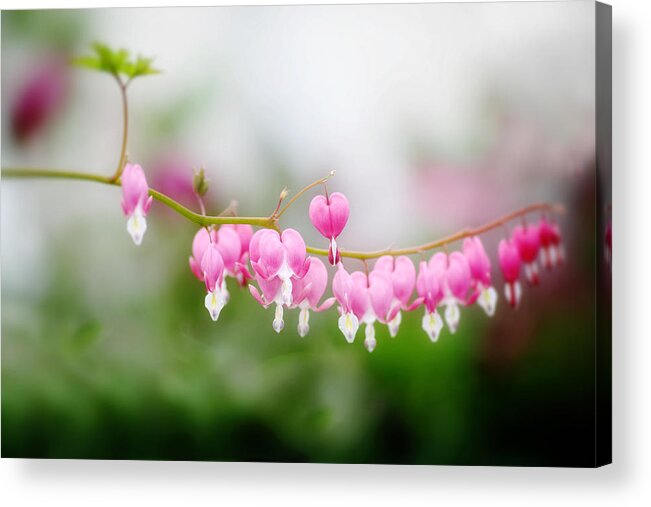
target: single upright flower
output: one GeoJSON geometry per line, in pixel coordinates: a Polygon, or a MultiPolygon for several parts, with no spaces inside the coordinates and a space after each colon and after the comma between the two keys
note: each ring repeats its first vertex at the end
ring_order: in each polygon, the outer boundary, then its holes
{"type": "Polygon", "coordinates": [[[460,316],[459,305],[463,305],[467,304],[467,296],[471,283],[471,275],[470,268],[465,256],[460,252],[454,252],[448,256],[444,252],[439,252],[430,259],[430,267],[434,272],[442,284],[443,296],[442,304],[446,307],[444,315],[446,322],[451,333],[455,333],[459,324],[460,316]]]}
{"type": "Polygon", "coordinates": [[[427,262],[423,260],[420,263],[416,284],[417,291],[422,300],[425,307],[425,313],[422,320],[422,326],[432,342],[436,342],[443,326],[443,322],[437,311],[437,307],[443,298],[442,282],[439,278],[440,274],[434,271],[427,262]]]}
{"type": "Polygon", "coordinates": [[[310,260],[309,268],[303,278],[292,277],[293,302],[292,307],[296,307],[300,308],[298,327],[299,336],[305,337],[309,330],[309,310],[320,312],[329,309],[335,301],[334,297],[328,298],[322,304],[318,304],[325,291],[328,281],[328,275],[326,267],[320,259],[313,257],[310,260]]]}
{"type": "Polygon", "coordinates": [[[256,231],[251,240],[249,247],[250,260],[255,273],[255,277],[260,287],[261,293],[253,286],[249,285],[250,292],[263,306],[268,307],[272,302],[277,304],[273,326],[276,331],[280,332],[284,327],[283,314],[283,306],[292,306],[292,298],[293,278],[303,278],[308,271],[311,258],[306,258],[306,245],[298,232],[292,229],[286,229],[282,234],[270,229],[256,231]]]}
{"type": "Polygon", "coordinates": [[[349,218],[349,204],[347,198],[338,191],[328,196],[320,195],[315,196],[310,203],[309,212],[309,216],[311,221],[314,226],[324,237],[330,241],[328,259],[333,266],[339,263],[341,257],[337,246],[336,239],[342,232],[349,218]]]}
{"type": "Polygon", "coordinates": [[[491,278],[491,264],[488,256],[479,237],[473,236],[464,240],[463,245],[463,252],[468,262],[472,278],[471,282],[472,290],[472,294],[468,302],[470,304],[476,301],[482,308],[488,316],[493,316],[495,311],[497,299],[497,292],[492,285],[491,278]]]}
{"type": "Polygon", "coordinates": [[[557,265],[562,263],[564,259],[564,250],[562,244],[560,230],[557,224],[553,224],[542,218],[538,224],[539,234],[539,239],[541,247],[541,259],[543,266],[549,270],[557,265]]]}
{"type": "Polygon", "coordinates": [[[203,254],[201,262],[201,269],[207,292],[205,299],[205,307],[208,310],[213,321],[217,320],[222,309],[226,303],[228,298],[223,288],[224,264],[222,257],[216,244],[213,242],[208,245],[203,254]]]}
{"type": "Polygon", "coordinates": [[[153,197],[149,196],[149,188],[143,171],[140,165],[127,163],[124,168],[121,178],[122,193],[123,195],[121,203],[122,209],[124,213],[128,218],[127,223],[127,229],[133,240],[136,245],[140,245],[147,227],[145,218],[151,206],[153,197]]]}
{"type": "Polygon", "coordinates": [[[538,256],[540,248],[540,233],[538,227],[534,225],[528,225],[526,226],[518,226],[514,228],[512,235],[519,252],[520,257],[524,264],[525,277],[530,285],[537,285],[540,283],[538,265],[536,260],[538,256]]]}
{"type": "Polygon", "coordinates": [[[374,266],[373,271],[384,271],[390,278],[393,289],[393,298],[392,305],[399,307],[395,316],[388,324],[390,334],[391,338],[396,336],[401,322],[401,310],[410,311],[421,303],[423,300],[417,300],[411,303],[409,301],[416,284],[416,270],[411,260],[405,256],[400,256],[395,258],[387,255],[379,258],[374,266]]]}
{"type": "Polygon", "coordinates": [[[499,262],[505,281],[505,287],[504,285],[505,296],[509,304],[514,308],[518,306],[521,298],[521,286],[519,280],[521,264],[520,254],[518,249],[513,240],[508,240],[504,239],[499,242],[498,251],[499,262]]]}

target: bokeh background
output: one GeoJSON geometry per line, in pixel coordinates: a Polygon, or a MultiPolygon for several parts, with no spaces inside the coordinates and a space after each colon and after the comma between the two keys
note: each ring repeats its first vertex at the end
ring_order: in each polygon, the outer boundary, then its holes
{"type": "MultiPolygon", "coordinates": [[[[378,325],[378,349],[369,355],[359,338],[349,346],[337,328],[335,311],[312,316],[310,334],[302,340],[295,331],[297,315],[287,312],[285,330],[279,335],[271,330],[272,310],[265,311],[244,291],[231,286],[232,299],[215,325],[203,307],[204,290],[186,264],[195,227],[155,202],[143,246],[133,247],[119,205],[119,189],[76,181],[2,180],[1,202],[2,308],[2,456],[21,457],[585,466],[594,464],[595,418],[595,271],[607,269],[596,224],[608,222],[609,207],[595,213],[594,4],[578,2],[540,3],[71,10],[2,12],[2,166],[58,168],[110,174],[117,163],[121,138],[120,91],[109,76],[68,66],[69,57],[87,53],[95,40],[153,57],[162,74],[138,79],[130,88],[130,159],[143,164],[152,186],[192,206],[189,186],[193,167],[204,166],[211,180],[208,211],[217,212],[236,198],[241,215],[270,214],[284,185],[295,190],[335,169],[331,189],[345,192],[351,203],[351,220],[339,243],[346,248],[369,249],[420,243],[541,200],[564,202],[568,211],[562,220],[568,260],[563,268],[544,274],[540,288],[525,290],[521,307],[514,312],[501,301],[492,320],[476,307],[463,309],[460,331],[431,344],[420,327],[422,310],[405,316],[397,339],[378,325]]],[[[308,195],[283,216],[283,225],[301,229],[310,245],[324,244],[307,219],[308,195]]],[[[501,293],[495,246],[505,231],[497,230],[483,237],[494,263],[493,276],[501,293]]],[[[364,267],[351,260],[349,270],[364,267]]]]}

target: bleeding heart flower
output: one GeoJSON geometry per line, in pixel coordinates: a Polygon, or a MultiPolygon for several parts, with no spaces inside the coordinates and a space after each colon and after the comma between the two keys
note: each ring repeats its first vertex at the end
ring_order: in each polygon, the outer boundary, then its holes
{"type": "Polygon", "coordinates": [[[391,338],[396,336],[401,322],[401,309],[409,311],[421,304],[422,300],[416,300],[409,304],[409,299],[413,293],[416,282],[416,270],[411,260],[405,256],[394,257],[386,255],[379,258],[376,263],[373,270],[374,272],[379,271],[385,272],[390,278],[393,289],[393,298],[392,305],[399,308],[395,316],[388,324],[390,334],[391,338]]]}
{"type": "Polygon", "coordinates": [[[213,321],[217,320],[221,311],[228,299],[222,288],[223,286],[224,264],[217,245],[213,242],[208,245],[203,254],[201,262],[201,269],[206,287],[207,293],[205,300],[205,305],[210,314],[213,321]]]}
{"type": "Polygon", "coordinates": [[[429,264],[442,286],[443,294],[442,304],[446,306],[444,316],[451,333],[455,333],[459,324],[460,316],[459,304],[463,305],[467,304],[468,299],[467,295],[471,284],[471,275],[470,268],[465,256],[460,252],[454,252],[448,256],[444,252],[439,252],[430,259],[429,264]]]}
{"type": "Polygon", "coordinates": [[[292,277],[293,289],[292,297],[293,301],[292,307],[296,307],[300,308],[298,327],[299,336],[305,337],[309,330],[309,310],[320,312],[326,310],[332,306],[335,301],[334,297],[329,298],[319,305],[319,301],[323,295],[327,286],[328,280],[328,275],[326,267],[320,259],[313,257],[310,260],[309,269],[303,278],[292,277]]]}
{"type": "Polygon", "coordinates": [[[521,260],[519,250],[513,240],[506,240],[504,239],[500,241],[498,248],[498,256],[500,265],[505,281],[505,296],[507,300],[512,307],[517,307],[521,299],[521,286],[519,280],[521,264],[521,260]]]}
{"type": "Polygon", "coordinates": [[[491,282],[491,264],[488,256],[479,237],[475,236],[464,239],[463,248],[463,252],[468,262],[471,274],[472,293],[467,303],[470,304],[477,302],[482,308],[488,316],[493,316],[495,311],[497,299],[497,292],[491,282]]]}
{"type": "Polygon", "coordinates": [[[540,247],[540,232],[538,227],[534,225],[529,225],[524,227],[520,226],[515,227],[512,234],[512,237],[519,251],[520,257],[524,264],[525,277],[530,285],[538,285],[540,281],[538,266],[536,260],[538,256],[540,247]]]}
{"type": "Polygon", "coordinates": [[[320,195],[315,196],[310,203],[309,212],[309,216],[311,221],[314,226],[324,237],[330,241],[329,250],[329,261],[333,266],[340,262],[340,254],[337,247],[336,239],[342,232],[349,218],[349,204],[347,198],[338,191],[328,196],[320,195]]]}
{"type": "Polygon", "coordinates": [[[417,291],[425,307],[425,313],[422,320],[422,326],[432,342],[436,342],[443,326],[443,322],[437,311],[437,307],[443,298],[442,281],[440,278],[441,273],[437,272],[425,261],[421,261],[416,282],[417,291]]]}
{"type": "Polygon", "coordinates": [[[366,310],[365,305],[367,300],[366,299],[365,293],[361,292],[350,274],[345,270],[344,266],[340,262],[338,269],[333,278],[332,287],[333,294],[339,304],[340,315],[338,325],[344,336],[349,343],[353,343],[357,331],[359,327],[359,319],[354,310],[354,307],[362,317],[366,310]]]}
{"type": "Polygon", "coordinates": [[[546,269],[550,270],[558,264],[562,263],[564,259],[564,249],[562,245],[560,230],[557,224],[551,224],[543,217],[538,224],[539,235],[539,239],[541,247],[540,251],[541,261],[543,265],[546,269]]]}
{"type": "Polygon", "coordinates": [[[122,209],[124,213],[128,218],[127,223],[127,229],[133,240],[136,245],[140,245],[147,227],[145,218],[151,206],[153,197],[149,196],[149,189],[142,167],[136,164],[126,164],[122,173],[121,180],[122,191],[123,195],[121,203],[122,209]]]}
{"type": "Polygon", "coordinates": [[[274,230],[264,229],[256,232],[251,239],[249,251],[252,266],[262,294],[253,286],[249,285],[250,292],[265,308],[272,303],[276,303],[275,318],[273,324],[274,329],[279,332],[284,328],[283,314],[283,305],[288,307],[292,305],[292,293],[293,285],[292,278],[303,278],[309,269],[311,257],[306,259],[306,249],[304,241],[298,232],[292,229],[286,229],[281,235],[274,230]]]}

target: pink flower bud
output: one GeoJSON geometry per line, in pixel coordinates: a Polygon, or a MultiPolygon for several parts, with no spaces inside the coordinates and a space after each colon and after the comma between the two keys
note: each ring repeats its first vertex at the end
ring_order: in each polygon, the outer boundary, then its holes
{"type": "Polygon", "coordinates": [[[500,241],[498,248],[498,256],[499,262],[505,281],[505,295],[507,300],[512,307],[517,307],[521,298],[521,288],[519,280],[521,263],[520,253],[513,240],[506,240],[504,239],[500,241]]]}
{"type": "Polygon", "coordinates": [[[309,211],[309,216],[311,221],[314,226],[324,237],[330,241],[329,252],[329,260],[332,265],[336,265],[340,260],[340,255],[337,248],[336,239],[342,232],[349,218],[349,204],[347,198],[339,192],[335,192],[327,197],[323,195],[318,195],[313,198],[310,204],[309,211]]]}
{"type": "Polygon", "coordinates": [[[127,223],[127,229],[133,240],[136,245],[140,245],[147,227],[145,218],[151,206],[153,197],[149,196],[149,188],[143,170],[139,165],[133,164],[126,164],[122,173],[121,179],[122,193],[123,195],[121,203],[122,209],[124,213],[128,218],[127,223]]]}

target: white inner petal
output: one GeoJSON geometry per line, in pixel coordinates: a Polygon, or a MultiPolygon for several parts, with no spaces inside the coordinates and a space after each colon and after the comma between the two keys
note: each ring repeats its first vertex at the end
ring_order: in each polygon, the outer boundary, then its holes
{"type": "Polygon", "coordinates": [[[445,313],[445,320],[451,333],[455,333],[458,327],[459,322],[460,318],[460,311],[458,305],[456,301],[451,301],[446,304],[445,313]]]}
{"type": "Polygon", "coordinates": [[[401,313],[399,310],[398,312],[394,318],[388,323],[389,332],[391,337],[395,337],[397,335],[401,321],[401,313]]]}
{"type": "Polygon", "coordinates": [[[273,329],[278,333],[280,333],[284,327],[283,312],[283,308],[282,304],[276,304],[275,315],[273,322],[273,329]]]}
{"type": "Polygon", "coordinates": [[[477,301],[479,305],[485,312],[489,317],[493,316],[495,312],[498,295],[496,290],[491,286],[482,289],[479,297],[477,301]]]}
{"type": "Polygon", "coordinates": [[[299,314],[298,327],[298,334],[302,337],[306,336],[309,330],[309,311],[306,306],[302,306],[299,314]]]}
{"type": "Polygon", "coordinates": [[[344,313],[339,317],[338,324],[339,329],[341,330],[348,343],[353,343],[356,333],[359,327],[359,322],[357,317],[351,312],[347,313],[344,313]]]}
{"type": "Polygon", "coordinates": [[[140,245],[141,243],[147,228],[146,220],[142,212],[140,205],[138,205],[127,221],[127,230],[136,245],[140,245]]]}
{"type": "Polygon", "coordinates": [[[430,313],[426,311],[422,321],[422,326],[424,330],[427,334],[432,342],[436,342],[443,327],[443,322],[439,314],[435,312],[430,313]]]}
{"type": "Polygon", "coordinates": [[[366,348],[369,352],[373,352],[377,344],[375,336],[375,329],[373,323],[367,323],[365,330],[365,339],[364,344],[366,348]]]}
{"type": "Polygon", "coordinates": [[[218,317],[226,302],[222,293],[220,289],[216,288],[215,291],[208,292],[205,298],[205,306],[209,313],[213,321],[217,321],[218,317]]]}

